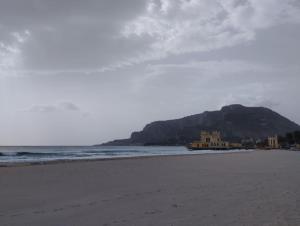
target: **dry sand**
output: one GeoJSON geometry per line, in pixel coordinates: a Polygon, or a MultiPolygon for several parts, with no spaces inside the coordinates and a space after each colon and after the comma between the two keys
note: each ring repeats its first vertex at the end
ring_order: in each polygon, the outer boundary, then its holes
{"type": "Polygon", "coordinates": [[[151,225],[160,226],[237,225],[300,225],[300,152],[276,151],[256,151],[249,153],[244,153],[186,156],[157,157],[106,161],[76,162],[56,164],[0,168],[0,225],[45,226],[87,226],[91,225],[104,226],[121,225],[138,226],[151,225]]]}

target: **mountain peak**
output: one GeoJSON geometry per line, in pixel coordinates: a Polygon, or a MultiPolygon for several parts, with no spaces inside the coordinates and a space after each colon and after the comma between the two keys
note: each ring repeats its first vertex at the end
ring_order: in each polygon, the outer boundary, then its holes
{"type": "Polygon", "coordinates": [[[230,110],[233,111],[231,110],[245,109],[250,107],[246,107],[240,104],[230,104],[232,105],[227,105],[222,107],[221,110],[222,111],[226,111],[230,110]]]}

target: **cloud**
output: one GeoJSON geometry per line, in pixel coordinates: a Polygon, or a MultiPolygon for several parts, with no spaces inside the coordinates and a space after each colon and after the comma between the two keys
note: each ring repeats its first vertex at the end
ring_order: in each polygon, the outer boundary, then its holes
{"type": "Polygon", "coordinates": [[[241,103],[247,106],[260,107],[265,107],[273,109],[281,105],[280,104],[280,103],[275,101],[271,99],[273,97],[267,97],[261,93],[260,95],[255,97],[246,93],[244,93],[239,95],[231,94],[227,94],[223,99],[218,106],[221,107],[226,105],[235,104],[239,104],[241,103]]]}
{"type": "Polygon", "coordinates": [[[24,110],[26,112],[41,113],[47,113],[56,112],[58,110],[56,106],[52,105],[34,105],[29,108],[24,110]]]}
{"type": "Polygon", "coordinates": [[[61,102],[59,105],[62,109],[70,111],[80,111],[80,108],[78,106],[71,102],[61,102]]]}
{"type": "Polygon", "coordinates": [[[232,80],[232,76],[243,76],[247,77],[249,73],[256,74],[266,74],[274,71],[274,68],[267,66],[259,64],[238,60],[223,60],[217,61],[193,61],[183,62],[175,64],[149,64],[146,68],[144,74],[133,80],[132,85],[134,92],[141,92],[148,85],[152,83],[156,80],[163,81],[168,80],[172,81],[177,80],[182,82],[193,81],[189,86],[214,80],[223,80],[227,78],[232,80]],[[165,79],[162,77],[166,77],[165,79]]]}
{"type": "Polygon", "coordinates": [[[115,0],[88,0],[84,2],[78,1],[63,0],[50,2],[46,0],[29,0],[25,2],[21,2],[18,0],[11,0],[9,1],[1,2],[0,13],[0,54],[0,70],[7,75],[20,75],[43,74],[52,75],[58,72],[65,73],[73,72],[80,73],[87,71],[98,72],[106,65],[126,57],[134,51],[133,45],[137,46],[140,41],[134,41],[126,40],[119,35],[119,31],[125,22],[134,18],[143,8],[145,1],[141,0],[129,0],[120,2],[115,0]],[[30,39],[25,37],[30,34],[30,39]],[[7,51],[8,48],[14,51],[7,51]]]}
{"type": "Polygon", "coordinates": [[[239,103],[243,103],[245,105],[250,106],[254,106],[274,108],[280,105],[281,104],[277,101],[273,99],[275,98],[270,94],[274,92],[276,93],[277,91],[275,87],[274,89],[274,84],[270,83],[256,82],[251,82],[253,83],[248,83],[234,88],[222,97],[219,101],[219,107],[226,105],[239,103]]]}
{"type": "MultiPolygon", "coordinates": [[[[80,112],[82,111],[80,107],[75,104],[71,102],[60,102],[56,104],[52,104],[46,105],[42,104],[34,105],[29,108],[24,110],[25,112],[40,113],[45,113],[64,112],[72,111],[76,112],[80,112]]],[[[83,112],[83,115],[87,116],[88,114],[87,112],[83,112]]]]}
{"type": "Polygon", "coordinates": [[[180,71],[193,70],[197,70],[197,72],[208,76],[228,74],[233,74],[240,73],[244,71],[257,71],[268,70],[268,67],[258,64],[254,64],[249,62],[238,60],[221,60],[219,61],[190,61],[181,63],[173,64],[149,64],[147,67],[149,74],[156,75],[161,75],[165,73],[176,72],[180,71]]]}
{"type": "Polygon", "coordinates": [[[296,88],[289,88],[293,82],[299,80],[298,73],[299,69],[297,68],[268,65],[238,60],[222,60],[220,61],[192,61],[164,64],[152,64],[148,66],[145,73],[132,81],[131,87],[133,92],[142,100],[146,99],[154,105],[162,103],[161,109],[165,108],[171,112],[175,112],[186,111],[186,115],[192,111],[196,113],[202,110],[208,110],[221,107],[230,104],[238,103],[250,106],[262,106],[279,109],[282,108],[282,103],[289,100],[283,100],[289,96],[296,88]],[[280,100],[277,97],[282,96],[280,100]]]}
{"type": "Polygon", "coordinates": [[[72,73],[102,73],[146,62],[189,53],[207,52],[254,41],[258,31],[282,24],[298,24],[300,20],[300,7],[296,0],[173,0],[128,0],[123,2],[111,0],[107,1],[87,0],[86,4],[78,1],[72,3],[72,8],[68,0],[63,0],[55,2],[29,0],[22,4],[17,0],[12,0],[0,6],[0,70],[4,74],[23,74],[27,75],[44,74],[50,75],[72,73]]]}
{"type": "Polygon", "coordinates": [[[27,30],[20,32],[13,32],[9,34],[10,38],[8,41],[4,41],[0,39],[0,76],[3,76],[11,70],[15,70],[17,67],[21,66],[22,60],[22,47],[25,42],[29,39],[31,33],[27,30]]]}
{"type": "Polygon", "coordinates": [[[131,0],[120,7],[116,7],[116,1],[102,2],[88,0],[89,4],[74,3],[72,10],[64,11],[69,5],[67,0],[63,1],[49,5],[46,1],[31,1],[22,5],[22,9],[15,17],[11,16],[14,3],[3,5],[0,17],[2,23],[0,29],[0,71],[4,74],[23,74],[27,75],[42,74],[52,75],[67,73],[101,73],[149,61],[165,58],[169,56],[195,52],[206,52],[245,43],[255,39],[257,31],[281,24],[292,23],[299,23],[300,19],[299,6],[295,0],[226,0],[222,1],[214,0],[147,0],[143,1],[131,0]]]}
{"type": "Polygon", "coordinates": [[[261,100],[261,102],[257,102],[256,105],[257,106],[261,106],[265,107],[272,108],[279,106],[280,104],[279,102],[271,100],[272,99],[264,99],[266,100],[261,100]]]}
{"type": "MultiPolygon", "coordinates": [[[[233,0],[223,0],[225,1],[212,0],[149,0],[146,6],[145,12],[125,25],[122,31],[122,35],[127,38],[148,38],[152,40],[146,49],[137,56],[129,59],[123,65],[130,65],[136,63],[164,58],[171,55],[177,55],[195,52],[205,52],[233,46],[251,41],[255,39],[257,30],[264,29],[274,26],[287,23],[300,23],[300,8],[296,0],[247,0],[243,1],[233,0]]],[[[122,63],[118,63],[115,67],[120,67],[122,63]]]]}

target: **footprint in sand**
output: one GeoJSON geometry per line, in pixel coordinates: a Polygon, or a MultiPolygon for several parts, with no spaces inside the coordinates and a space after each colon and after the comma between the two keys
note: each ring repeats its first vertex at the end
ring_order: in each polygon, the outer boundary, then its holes
{"type": "Polygon", "coordinates": [[[57,208],[52,210],[54,211],[52,212],[58,212],[63,210],[63,208],[57,208]]]}
{"type": "Polygon", "coordinates": [[[81,204],[75,204],[71,205],[71,208],[77,208],[81,207],[81,204]]]}
{"type": "Polygon", "coordinates": [[[9,216],[11,217],[17,217],[25,214],[21,213],[16,213],[18,214],[13,214],[9,216]]]}
{"type": "Polygon", "coordinates": [[[43,210],[37,210],[39,211],[35,211],[32,213],[37,214],[44,214],[46,212],[43,210]]]}
{"type": "Polygon", "coordinates": [[[153,210],[151,211],[147,211],[143,214],[150,215],[152,215],[160,213],[162,213],[162,211],[158,210],[153,210]]]}
{"type": "Polygon", "coordinates": [[[97,202],[95,201],[90,202],[88,204],[89,206],[93,206],[97,204],[97,202]]]}
{"type": "Polygon", "coordinates": [[[174,208],[178,208],[180,206],[177,204],[173,204],[172,207],[174,208]]]}

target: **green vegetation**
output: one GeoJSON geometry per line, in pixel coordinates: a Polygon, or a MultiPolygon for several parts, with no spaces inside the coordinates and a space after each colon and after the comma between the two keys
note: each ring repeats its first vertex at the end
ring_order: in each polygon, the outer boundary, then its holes
{"type": "Polygon", "coordinates": [[[293,131],[295,132],[286,133],[286,135],[284,136],[279,136],[279,143],[282,145],[289,145],[300,144],[300,131],[293,131]]]}

